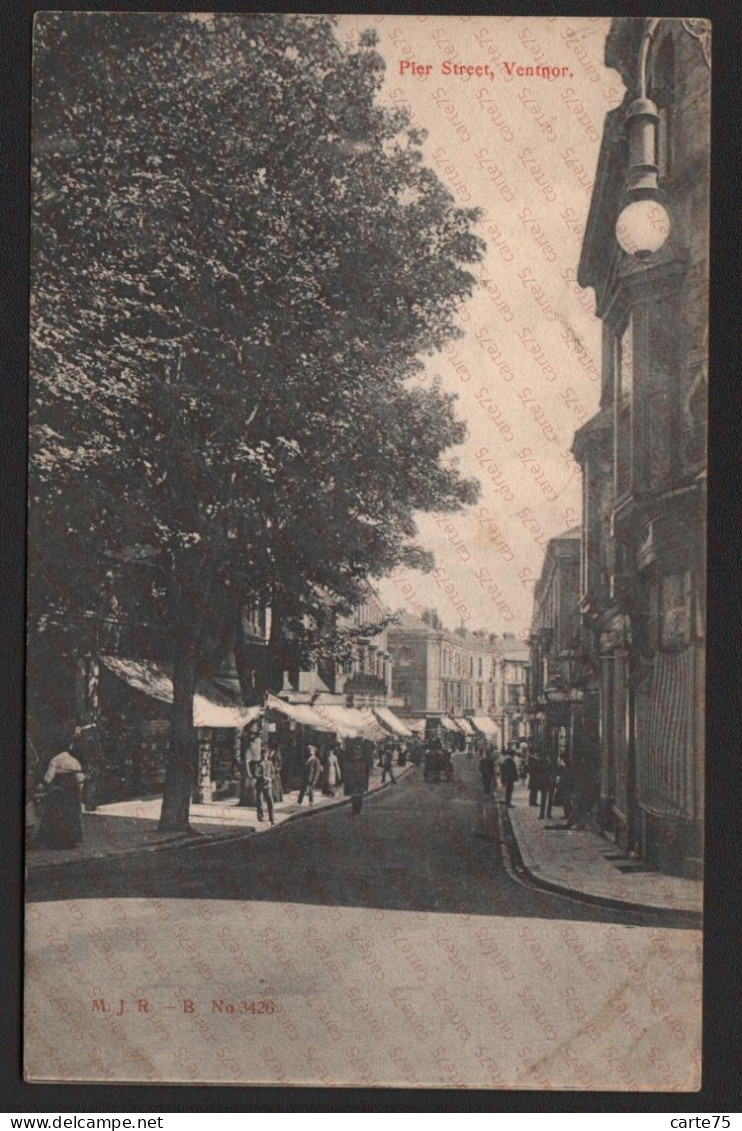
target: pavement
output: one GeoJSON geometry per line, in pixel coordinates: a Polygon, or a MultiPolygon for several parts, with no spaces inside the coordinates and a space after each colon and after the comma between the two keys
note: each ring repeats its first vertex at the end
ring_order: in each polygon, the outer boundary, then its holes
{"type": "Polygon", "coordinates": [[[610,907],[622,907],[640,911],[664,911],[701,917],[703,903],[703,886],[701,881],[666,875],[633,858],[613,842],[592,831],[568,828],[561,814],[561,807],[555,807],[553,818],[539,819],[539,808],[529,806],[527,788],[517,785],[513,797],[513,806],[507,812],[523,870],[537,886],[610,907]]]}
{"type": "MultiPolygon", "coordinates": [[[[306,798],[302,805],[297,804],[298,790],[285,793],[283,802],[274,802],[274,826],[266,819],[259,823],[254,806],[240,807],[237,797],[204,804],[190,804],[190,833],[160,833],[158,827],[162,798],[158,795],[101,805],[93,812],[83,812],[83,843],[71,849],[53,849],[35,846],[30,840],[26,855],[26,869],[30,871],[85,861],[122,857],[162,850],[204,846],[221,840],[238,838],[267,832],[293,819],[309,816],[327,809],[350,803],[350,798],[344,796],[341,785],[334,797],[326,797],[317,789],[311,806],[306,798]]],[[[391,782],[381,785],[381,769],[372,766],[368,794],[392,787],[391,782]]],[[[395,768],[395,777],[402,777],[414,768],[410,765],[395,768]]]]}
{"type": "Polygon", "coordinates": [[[702,934],[666,916],[598,906],[541,888],[522,875],[515,883],[501,840],[510,838],[501,797],[483,797],[475,760],[456,758],[453,780],[426,783],[418,770],[369,797],[356,818],[347,805],[328,806],[317,819],[285,820],[272,834],[223,836],[201,850],[163,851],[34,870],[26,880],[25,1047],[27,1080],[299,1085],[692,1091],[700,1085],[702,934]]]}
{"type": "MultiPolygon", "coordinates": [[[[527,789],[518,783],[513,796],[513,808],[506,810],[498,792],[502,812],[507,814],[516,850],[516,875],[525,875],[541,888],[607,907],[684,915],[700,922],[704,892],[701,881],[665,875],[630,857],[609,840],[592,831],[568,828],[560,816],[539,820],[537,808],[529,807],[527,789]]],[[[161,797],[149,797],[105,805],[83,817],[83,844],[67,851],[32,847],[25,859],[29,870],[110,857],[122,857],[166,849],[203,846],[223,840],[270,832],[272,827],[266,819],[259,824],[254,807],[239,807],[237,798],[190,806],[191,833],[158,833],[161,797]]],[[[350,803],[341,790],[332,798],[316,792],[314,804],[298,806],[296,790],[274,806],[275,828],[294,819],[350,803]]],[[[381,786],[381,770],[372,767],[369,794],[392,787],[390,782],[381,786]]],[[[398,778],[414,770],[411,765],[394,770],[398,778]]]]}

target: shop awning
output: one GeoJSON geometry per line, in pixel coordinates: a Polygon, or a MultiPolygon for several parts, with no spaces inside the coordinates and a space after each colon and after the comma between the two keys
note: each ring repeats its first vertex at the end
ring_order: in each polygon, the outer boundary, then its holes
{"type": "Polygon", "coordinates": [[[388,707],[381,706],[372,708],[374,714],[385,728],[391,731],[394,734],[403,737],[412,737],[412,730],[401,721],[388,707]]]}
{"type": "Polygon", "coordinates": [[[333,730],[341,737],[358,737],[364,735],[370,724],[375,726],[375,720],[369,713],[368,717],[361,711],[338,704],[329,704],[315,703],[311,709],[323,720],[327,727],[333,730]]]}
{"type": "Polygon", "coordinates": [[[386,737],[387,732],[379,723],[373,712],[369,707],[357,708],[351,708],[341,707],[340,709],[351,725],[355,722],[359,728],[358,734],[362,737],[372,741],[377,741],[386,737]]]}
{"type": "MultiPolygon", "coordinates": [[[[207,688],[202,681],[193,699],[193,725],[197,727],[226,728],[242,728],[262,713],[262,708],[258,706],[246,708],[229,700],[215,688],[207,688]]],[[[173,704],[173,685],[171,677],[164,669],[149,661],[131,660],[101,654],[100,660],[111,672],[135,689],[157,700],[173,704]]]]}
{"type": "Polygon", "coordinates": [[[426,728],[426,721],[424,718],[420,719],[414,719],[406,718],[408,719],[401,720],[414,735],[424,735],[426,728]]]}
{"type": "Polygon", "coordinates": [[[456,719],[457,724],[469,735],[475,735],[476,731],[470,719],[466,717],[456,719]]]}
{"type": "Polygon", "coordinates": [[[461,733],[461,729],[455,720],[449,716],[441,715],[438,720],[443,728],[451,732],[457,733],[461,733]]]}
{"type": "Polygon", "coordinates": [[[319,731],[333,732],[335,728],[326,722],[322,718],[313,708],[306,704],[293,704],[270,694],[266,701],[267,709],[279,712],[300,725],[307,726],[319,731]]]}
{"type": "Polygon", "coordinates": [[[491,717],[487,716],[473,716],[470,721],[478,731],[488,738],[497,738],[498,734],[498,730],[497,725],[491,717]]]}
{"type": "Polygon", "coordinates": [[[193,714],[194,726],[216,728],[234,728],[241,729],[262,715],[262,707],[258,706],[246,707],[232,703],[216,703],[210,697],[197,693],[194,697],[193,714]]]}

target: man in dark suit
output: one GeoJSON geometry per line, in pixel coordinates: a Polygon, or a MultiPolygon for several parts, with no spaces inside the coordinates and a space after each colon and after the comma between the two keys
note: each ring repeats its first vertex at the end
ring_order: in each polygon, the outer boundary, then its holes
{"type": "Polygon", "coordinates": [[[309,804],[312,805],[314,800],[314,787],[318,780],[321,769],[321,765],[317,755],[316,747],[309,745],[306,749],[306,758],[304,766],[303,779],[302,786],[298,798],[298,803],[302,804],[305,794],[308,794],[309,804]]]}
{"type": "Polygon", "coordinates": [[[248,772],[255,782],[257,818],[259,822],[264,820],[263,801],[267,807],[270,824],[274,824],[272,785],[274,773],[273,763],[266,755],[265,749],[261,746],[259,757],[248,762],[248,772]]]}
{"type": "Polygon", "coordinates": [[[543,761],[540,755],[534,752],[529,759],[528,767],[529,781],[528,779],[529,797],[529,807],[536,807],[538,803],[538,794],[542,786],[544,773],[544,766],[543,761]]]}
{"type": "Polygon", "coordinates": [[[512,798],[514,785],[518,777],[518,772],[513,755],[512,750],[508,748],[502,761],[500,767],[500,776],[505,788],[505,802],[508,807],[512,807],[512,798]]]}
{"type": "Polygon", "coordinates": [[[543,762],[542,783],[540,789],[540,806],[539,819],[551,818],[552,814],[552,808],[556,784],[556,769],[550,761],[543,762]]]}

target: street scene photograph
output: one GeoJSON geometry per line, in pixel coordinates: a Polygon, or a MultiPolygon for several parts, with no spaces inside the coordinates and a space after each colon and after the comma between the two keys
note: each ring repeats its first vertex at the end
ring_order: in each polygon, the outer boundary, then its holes
{"type": "Polygon", "coordinates": [[[696,1093],[701,1085],[711,24],[707,19],[38,11],[33,24],[25,784],[24,1080],[31,1083],[187,1084],[696,1093]]]}

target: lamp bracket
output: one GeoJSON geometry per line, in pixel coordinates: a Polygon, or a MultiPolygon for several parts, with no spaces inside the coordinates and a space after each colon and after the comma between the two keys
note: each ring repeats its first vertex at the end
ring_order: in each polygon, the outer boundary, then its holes
{"type": "Polygon", "coordinates": [[[709,68],[711,67],[711,23],[708,19],[700,18],[682,18],[681,23],[685,31],[700,41],[705,61],[709,68]]]}

